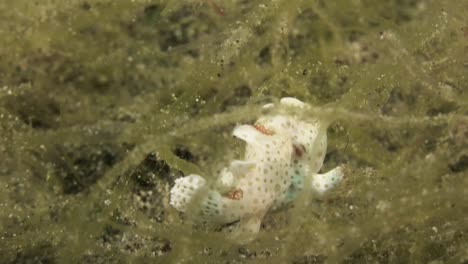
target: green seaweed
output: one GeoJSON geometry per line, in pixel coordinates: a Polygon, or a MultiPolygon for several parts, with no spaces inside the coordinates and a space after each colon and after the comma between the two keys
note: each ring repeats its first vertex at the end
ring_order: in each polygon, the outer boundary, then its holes
{"type": "Polygon", "coordinates": [[[383,1],[316,0],[236,1],[201,0],[197,1],[119,1],[97,0],[47,1],[5,0],[0,3],[0,247],[0,263],[364,263],[462,263],[468,260],[467,170],[468,166],[468,93],[466,48],[468,36],[465,16],[468,6],[464,1],[401,0],[383,1]],[[197,172],[213,182],[218,170],[230,160],[242,156],[243,145],[229,134],[236,124],[253,122],[260,114],[260,105],[291,95],[311,104],[312,108],[301,113],[305,118],[316,116],[329,124],[329,142],[324,171],[339,164],[347,164],[345,181],[336,191],[324,197],[301,196],[297,203],[267,216],[255,241],[244,246],[228,239],[225,230],[194,222],[189,215],[181,215],[167,204],[169,191],[176,177],[197,172]]]}

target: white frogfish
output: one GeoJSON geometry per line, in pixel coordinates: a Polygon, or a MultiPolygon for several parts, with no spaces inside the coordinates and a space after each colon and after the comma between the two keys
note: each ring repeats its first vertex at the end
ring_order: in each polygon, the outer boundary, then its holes
{"type": "Polygon", "coordinates": [[[327,126],[317,119],[309,119],[305,120],[296,112],[307,109],[308,105],[294,98],[282,98],[276,110],[274,104],[268,104],[262,107],[272,113],[261,116],[254,125],[239,125],[233,129],[233,135],[247,143],[245,153],[244,160],[233,160],[228,167],[223,169],[213,185],[209,186],[203,177],[193,174],[177,179],[174,186],[170,192],[170,204],[179,211],[194,213],[213,223],[225,224],[240,221],[233,235],[240,241],[252,240],[258,232],[263,218],[268,211],[278,208],[293,201],[307,184],[317,194],[321,194],[337,185],[343,179],[343,170],[340,166],[324,174],[318,174],[325,158],[327,139],[326,132],[327,126]]]}

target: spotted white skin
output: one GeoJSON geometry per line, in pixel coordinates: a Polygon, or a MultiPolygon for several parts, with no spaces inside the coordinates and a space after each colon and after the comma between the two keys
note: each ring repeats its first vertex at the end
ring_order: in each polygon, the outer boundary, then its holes
{"type": "MultiPolygon", "coordinates": [[[[294,200],[302,190],[305,182],[312,185],[311,189],[320,195],[336,186],[340,182],[343,177],[343,169],[339,167],[325,174],[317,174],[322,166],[326,151],[327,143],[326,126],[320,123],[318,119],[301,120],[301,117],[289,111],[284,113],[263,116],[259,118],[256,123],[261,125],[268,130],[289,134],[292,139],[293,150],[292,161],[288,173],[291,178],[291,185],[289,191],[275,202],[275,208],[280,207],[294,200]]],[[[310,106],[294,98],[284,98],[280,100],[280,104],[285,110],[298,109],[304,109],[310,106]]]]}
{"type": "MultiPolygon", "coordinates": [[[[341,166],[325,174],[317,174],[323,163],[326,150],[326,127],[317,120],[309,119],[307,121],[287,110],[308,108],[308,105],[294,98],[284,98],[280,100],[279,112],[260,117],[254,125],[239,125],[234,130],[232,135],[247,142],[244,160],[233,160],[228,168],[224,168],[213,186],[207,186],[205,179],[198,175],[190,175],[176,180],[176,184],[171,190],[170,204],[179,211],[196,212],[206,219],[220,224],[240,221],[234,236],[240,241],[251,240],[259,230],[262,219],[268,211],[279,207],[294,200],[302,190],[305,184],[311,184],[311,189],[320,195],[336,186],[344,176],[341,166]]],[[[269,110],[274,108],[274,104],[268,104],[263,108],[269,110]]]]}

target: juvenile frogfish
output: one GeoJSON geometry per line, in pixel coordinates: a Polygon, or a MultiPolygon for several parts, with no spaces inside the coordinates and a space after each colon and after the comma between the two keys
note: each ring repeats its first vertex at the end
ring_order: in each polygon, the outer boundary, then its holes
{"type": "Polygon", "coordinates": [[[246,142],[244,160],[235,160],[222,170],[215,183],[210,187],[202,176],[193,174],[177,179],[174,186],[170,192],[170,204],[179,211],[195,213],[208,221],[221,224],[232,223],[238,221],[238,225],[234,232],[233,236],[240,241],[247,241],[253,239],[258,232],[263,218],[268,211],[278,208],[293,201],[308,183],[312,191],[319,195],[336,186],[343,179],[343,170],[340,166],[324,174],[317,174],[322,166],[326,151],[327,138],[326,133],[327,125],[314,118],[305,118],[300,114],[300,110],[305,110],[310,106],[296,99],[287,97],[281,99],[278,106],[268,104],[262,107],[271,113],[262,116],[252,125],[237,125],[233,131],[233,136],[246,142]]]}

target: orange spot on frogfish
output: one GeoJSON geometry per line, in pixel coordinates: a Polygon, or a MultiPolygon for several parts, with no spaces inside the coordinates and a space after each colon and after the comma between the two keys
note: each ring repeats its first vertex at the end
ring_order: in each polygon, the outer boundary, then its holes
{"type": "Polygon", "coordinates": [[[231,191],[226,195],[227,197],[228,198],[232,200],[239,200],[243,198],[243,191],[240,189],[235,189],[231,191]]]}
{"type": "Polygon", "coordinates": [[[269,130],[262,125],[257,124],[253,126],[256,127],[254,128],[263,134],[267,135],[271,135],[275,134],[274,132],[269,130]]]}

